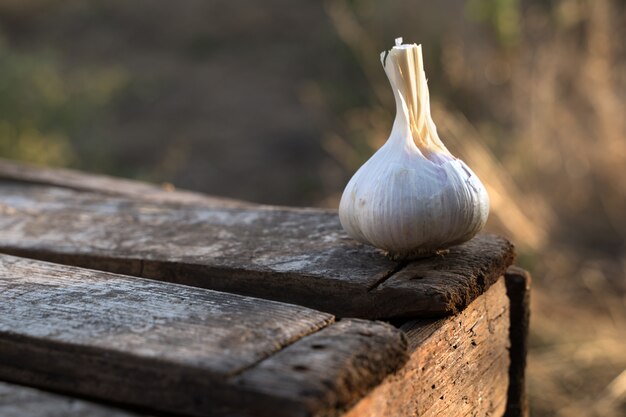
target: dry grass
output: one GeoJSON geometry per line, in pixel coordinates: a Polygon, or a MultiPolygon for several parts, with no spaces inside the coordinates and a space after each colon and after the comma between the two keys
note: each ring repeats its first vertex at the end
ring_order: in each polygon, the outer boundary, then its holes
{"type": "MultiPolygon", "coordinates": [[[[441,33],[441,75],[427,70],[438,100],[434,116],[444,142],[476,171],[487,185],[493,203],[489,228],[510,237],[518,244],[519,262],[535,275],[532,311],[531,346],[528,371],[531,405],[534,416],[626,416],[626,182],[623,178],[626,159],[626,52],[624,48],[626,12],[623,5],[611,0],[587,1],[563,0],[546,7],[531,3],[517,9],[517,28],[518,38],[499,43],[478,33],[472,24],[441,33]],[[445,83],[461,94],[438,95],[435,90],[445,83]],[[470,122],[462,113],[469,113],[470,122]]],[[[371,104],[343,115],[338,132],[327,137],[326,149],[351,169],[362,162],[351,144],[364,139],[375,150],[385,138],[392,117],[386,80],[370,58],[383,48],[367,28],[386,26],[377,19],[383,16],[403,30],[410,28],[402,14],[385,15],[383,6],[373,11],[329,1],[327,9],[342,39],[353,48],[376,95],[371,104]]],[[[427,38],[429,29],[420,28],[416,34],[427,38]]]]}

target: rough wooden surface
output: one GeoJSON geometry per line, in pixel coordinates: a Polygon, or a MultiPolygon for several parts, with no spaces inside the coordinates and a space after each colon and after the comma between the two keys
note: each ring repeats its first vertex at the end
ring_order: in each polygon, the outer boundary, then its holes
{"type": "MultiPolygon", "coordinates": [[[[283,400],[293,401],[305,407],[307,415],[324,416],[337,416],[382,381],[384,377],[399,369],[398,364],[406,361],[407,347],[404,335],[395,329],[382,323],[359,320],[344,320],[304,338],[236,377],[234,382],[261,394],[269,396],[278,396],[283,400]]],[[[267,416],[292,415],[275,408],[269,408],[266,412],[267,416]]]]}
{"type": "Polygon", "coordinates": [[[514,266],[508,269],[505,275],[507,292],[511,304],[510,321],[510,334],[511,344],[510,353],[511,363],[509,372],[510,378],[507,407],[505,417],[527,417],[529,413],[528,399],[527,399],[525,374],[530,313],[530,289],[532,280],[529,273],[518,267],[514,266]]]}
{"type": "MultiPolygon", "coordinates": [[[[374,249],[356,243],[344,235],[334,211],[263,206],[166,189],[141,183],[62,170],[28,167],[0,160],[0,252],[59,262],[73,268],[0,254],[0,378],[69,393],[183,414],[239,417],[254,416],[372,416],[501,415],[526,417],[524,372],[528,313],[528,275],[512,268],[498,281],[514,258],[511,244],[496,236],[482,236],[452,249],[448,255],[406,263],[392,262],[374,249]],[[306,308],[192,287],[201,287],[299,304],[346,316],[369,318],[413,317],[398,330],[384,323],[341,319],[306,308]],[[78,266],[185,284],[189,287],[83,269],[78,266]],[[457,316],[441,319],[414,319],[453,314],[457,316]]],[[[56,405],[49,406],[47,393],[14,394],[13,403],[3,403],[4,385],[0,383],[0,416],[5,409],[29,413],[28,396],[39,394],[41,409],[62,410],[70,403],[58,395],[50,395],[56,405]]],[[[92,405],[79,399],[71,406],[78,410],[92,405]]],[[[90,409],[81,415],[103,415],[90,409]]]]}
{"type": "Polygon", "coordinates": [[[337,409],[344,408],[404,362],[406,343],[401,332],[384,323],[346,319],[334,325],[332,316],[302,307],[229,294],[2,255],[0,259],[0,359],[0,378],[34,386],[168,411],[193,415],[316,416],[334,415],[337,409]],[[279,387],[290,379],[294,385],[279,387]]]}
{"type": "Polygon", "coordinates": [[[298,339],[327,325],[334,319],[331,315],[296,306],[246,297],[141,279],[137,279],[8,256],[0,254],[0,288],[3,298],[0,308],[0,331],[10,333],[18,329],[21,337],[52,339],[57,343],[70,343],[80,346],[92,346],[102,349],[115,349],[127,353],[173,361],[189,366],[201,366],[216,375],[225,375],[237,373],[298,339]]]}
{"type": "Polygon", "coordinates": [[[115,196],[71,189],[0,180],[0,251],[40,259],[277,300],[303,305],[346,317],[376,318],[441,316],[459,311],[488,288],[512,264],[513,246],[501,237],[483,235],[452,249],[448,255],[406,263],[393,262],[376,250],[349,239],[342,230],[335,211],[258,207],[205,207],[197,205],[171,205],[122,196],[115,196]]]}
{"type": "Polygon", "coordinates": [[[508,348],[509,307],[504,281],[501,277],[483,296],[473,302],[458,316],[443,319],[411,321],[402,326],[408,338],[410,359],[401,370],[388,378],[368,395],[361,400],[344,417],[415,416],[501,416],[506,411],[509,359],[508,348]]]}
{"type": "Polygon", "coordinates": [[[139,417],[139,414],[132,413],[82,400],[65,396],[53,394],[35,389],[17,385],[0,382],[0,416],[5,417],[139,417]]]}

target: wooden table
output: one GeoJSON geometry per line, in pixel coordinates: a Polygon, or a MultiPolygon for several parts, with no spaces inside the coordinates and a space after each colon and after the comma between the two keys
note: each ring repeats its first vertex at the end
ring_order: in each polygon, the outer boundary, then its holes
{"type": "Polygon", "coordinates": [[[152,415],[247,416],[525,416],[524,374],[530,276],[513,266],[513,245],[499,236],[481,235],[441,256],[409,262],[392,262],[376,250],[352,241],[343,233],[335,211],[266,206],[165,189],[151,185],[69,171],[35,168],[0,160],[0,416],[127,416],[152,415]]]}

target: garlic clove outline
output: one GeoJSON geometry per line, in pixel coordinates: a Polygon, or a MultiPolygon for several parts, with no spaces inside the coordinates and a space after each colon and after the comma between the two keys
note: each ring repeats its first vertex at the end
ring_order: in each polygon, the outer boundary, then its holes
{"type": "Polygon", "coordinates": [[[396,103],[396,114],[391,133],[387,141],[355,174],[344,189],[339,208],[339,215],[342,226],[349,236],[359,241],[382,249],[395,259],[408,259],[432,255],[452,246],[469,240],[481,230],[487,220],[489,209],[489,197],[483,184],[467,165],[449,152],[439,137],[430,113],[430,100],[423,64],[421,45],[402,45],[402,38],[397,38],[395,47],[381,54],[381,62],[390,82],[396,103]]]}

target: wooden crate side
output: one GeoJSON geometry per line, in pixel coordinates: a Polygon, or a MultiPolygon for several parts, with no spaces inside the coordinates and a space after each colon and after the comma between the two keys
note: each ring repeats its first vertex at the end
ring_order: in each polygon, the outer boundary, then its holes
{"type": "Polygon", "coordinates": [[[505,417],[527,417],[529,413],[525,374],[528,345],[528,334],[530,322],[530,292],[532,280],[530,274],[521,268],[514,266],[508,269],[505,275],[507,294],[511,302],[510,321],[511,348],[510,350],[511,362],[509,380],[508,400],[505,417]]]}
{"type": "Polygon", "coordinates": [[[413,416],[476,416],[485,415],[502,416],[505,410],[507,399],[509,360],[509,305],[503,277],[459,314],[449,318],[427,321],[411,321],[402,326],[408,338],[410,355],[408,362],[397,373],[386,378],[384,382],[356,404],[344,417],[413,416]]]}

